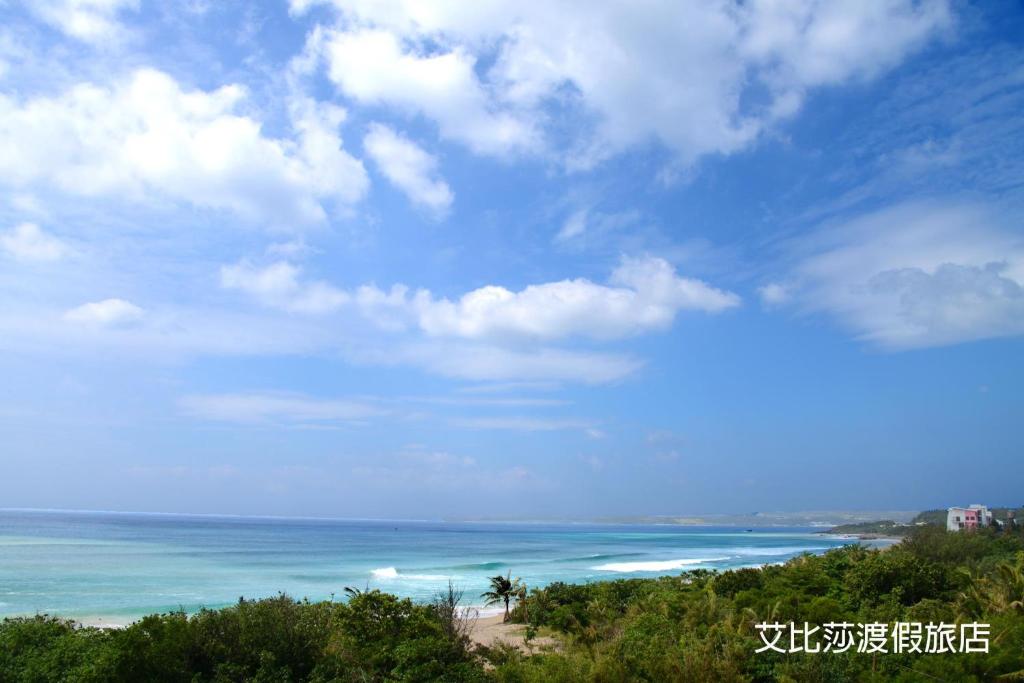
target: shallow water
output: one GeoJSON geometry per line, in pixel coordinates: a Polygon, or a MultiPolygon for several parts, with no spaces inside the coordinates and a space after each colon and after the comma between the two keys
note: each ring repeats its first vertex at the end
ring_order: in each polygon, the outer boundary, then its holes
{"type": "Polygon", "coordinates": [[[281,592],[317,600],[341,594],[344,587],[374,588],[427,601],[450,580],[465,591],[466,603],[477,603],[489,576],[510,572],[534,587],[557,581],[581,582],[624,577],[649,577],[699,568],[722,569],[783,561],[804,552],[820,552],[854,541],[823,536],[808,528],[756,528],[708,527],[571,524],[371,521],[225,517],[115,513],[0,511],[0,615],[47,613],[79,618],[101,617],[123,622],[151,612],[224,606],[238,599],[269,596],[281,592]]]}

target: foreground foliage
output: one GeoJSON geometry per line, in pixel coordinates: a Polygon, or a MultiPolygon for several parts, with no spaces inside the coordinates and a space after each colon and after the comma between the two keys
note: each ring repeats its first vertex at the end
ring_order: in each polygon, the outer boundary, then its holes
{"type": "Polygon", "coordinates": [[[376,591],[352,592],[347,603],[296,601],[285,596],[257,601],[243,601],[225,609],[149,616],[126,629],[102,631],[43,616],[0,623],[0,683],[68,681],[524,681],[961,681],[1024,680],[1024,538],[1016,533],[951,533],[925,526],[891,550],[876,551],[854,546],[792,560],[783,565],[718,573],[698,571],[672,577],[612,581],[581,585],[559,583],[518,595],[511,619],[527,623],[528,636],[541,631],[559,637],[559,649],[527,656],[510,647],[472,649],[452,593],[431,605],[420,605],[376,591]],[[761,644],[753,625],[760,622],[990,622],[992,651],[986,655],[754,654],[761,644]]]}

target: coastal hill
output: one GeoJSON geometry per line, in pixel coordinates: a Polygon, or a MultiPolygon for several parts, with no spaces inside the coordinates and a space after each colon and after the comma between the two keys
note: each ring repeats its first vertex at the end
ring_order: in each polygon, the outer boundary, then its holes
{"type": "MultiPolygon", "coordinates": [[[[911,524],[930,524],[942,526],[946,525],[947,509],[935,509],[931,510],[922,511],[911,520],[911,524]]],[[[990,507],[989,509],[992,514],[994,519],[1001,521],[1007,519],[1008,514],[1012,512],[1019,524],[1024,518],[1024,507],[990,507]]]]}
{"type": "MultiPolygon", "coordinates": [[[[837,525],[821,533],[840,535],[856,535],[862,538],[881,537],[900,537],[908,535],[916,528],[927,526],[946,528],[947,509],[934,509],[920,512],[906,522],[902,522],[891,519],[883,519],[874,521],[845,523],[837,525]]],[[[1011,508],[997,507],[990,509],[994,519],[1001,521],[1006,520],[1011,512],[1017,521],[1024,520],[1024,508],[1011,508]]]]}

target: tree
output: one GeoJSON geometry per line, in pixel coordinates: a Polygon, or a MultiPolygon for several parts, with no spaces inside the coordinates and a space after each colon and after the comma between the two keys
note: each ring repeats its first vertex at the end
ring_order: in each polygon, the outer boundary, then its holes
{"type": "Polygon", "coordinates": [[[511,598],[515,596],[517,589],[516,584],[511,580],[510,573],[506,576],[499,575],[489,578],[491,589],[480,596],[486,600],[485,605],[489,606],[504,603],[505,609],[504,617],[503,621],[509,621],[509,605],[511,598]]]}
{"type": "Polygon", "coordinates": [[[467,643],[476,621],[476,610],[471,611],[461,606],[464,593],[462,589],[457,589],[450,579],[446,591],[437,592],[432,602],[432,607],[438,618],[447,637],[454,642],[467,643]]]}
{"type": "Polygon", "coordinates": [[[517,601],[517,603],[522,605],[523,611],[523,620],[529,624],[528,603],[527,599],[528,595],[528,585],[518,577],[513,581],[513,586],[512,591],[517,601]]]}

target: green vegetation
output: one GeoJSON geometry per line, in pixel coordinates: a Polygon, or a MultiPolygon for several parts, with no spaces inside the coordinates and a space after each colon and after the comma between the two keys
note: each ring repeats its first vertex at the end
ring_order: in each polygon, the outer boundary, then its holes
{"type": "Polygon", "coordinates": [[[481,663],[470,652],[468,638],[451,606],[458,598],[441,597],[431,605],[420,605],[378,591],[356,592],[347,603],[296,601],[286,596],[254,601],[241,600],[230,608],[203,611],[191,617],[181,613],[148,616],[126,629],[103,630],[75,627],[71,622],[45,617],[5,620],[0,627],[0,682],[68,682],[148,682],[251,681],[261,683],[299,681],[486,681],[481,663]]]}
{"type": "Polygon", "coordinates": [[[908,534],[917,527],[910,525],[904,525],[891,520],[883,520],[872,522],[864,522],[845,524],[836,526],[822,533],[833,534],[866,535],[889,536],[904,536],[908,534]]]}
{"type": "Polygon", "coordinates": [[[125,629],[102,631],[47,617],[5,620],[0,626],[0,683],[119,681],[501,681],[958,681],[1024,680],[1024,535],[1018,532],[949,533],[939,527],[919,527],[899,545],[882,552],[852,545],[817,556],[804,555],[779,566],[723,572],[695,571],[672,577],[611,581],[580,585],[556,583],[542,589],[495,591],[516,601],[510,619],[528,624],[528,633],[556,637],[559,646],[530,656],[512,647],[473,648],[458,606],[460,595],[453,589],[430,605],[420,605],[376,591],[352,591],[346,603],[297,601],[281,596],[187,616],[181,613],[150,616],[125,629]],[[989,654],[755,654],[761,642],[753,625],[764,622],[984,622],[992,625],[989,654]]]}
{"type": "MultiPolygon", "coordinates": [[[[945,527],[947,520],[947,509],[938,509],[936,510],[928,510],[921,512],[912,519],[910,523],[912,525],[920,523],[945,527]]],[[[1007,519],[1008,513],[1012,512],[1019,525],[1024,518],[1024,507],[1013,508],[998,507],[989,509],[994,519],[1002,522],[1007,519]]]]}

